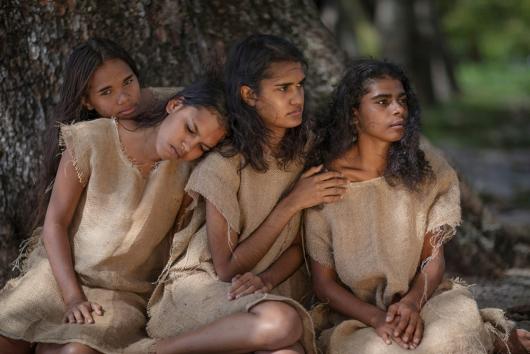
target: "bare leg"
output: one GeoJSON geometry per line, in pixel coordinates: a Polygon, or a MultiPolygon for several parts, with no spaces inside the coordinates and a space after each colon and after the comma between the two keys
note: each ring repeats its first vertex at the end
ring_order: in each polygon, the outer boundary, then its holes
{"type": "Polygon", "coordinates": [[[31,343],[25,341],[12,339],[6,337],[0,336],[0,354],[27,354],[31,353],[31,343]]]}
{"type": "Polygon", "coordinates": [[[189,354],[202,353],[231,353],[235,354],[246,353],[262,350],[272,351],[293,346],[300,340],[303,331],[302,322],[296,310],[287,304],[274,301],[267,301],[254,306],[249,313],[237,313],[220,319],[193,331],[174,337],[163,339],[157,343],[156,350],[157,354],[176,354],[185,353],[189,354]]]}
{"type": "Polygon", "coordinates": [[[38,343],[35,353],[38,354],[102,354],[86,345],[79,343],[73,342],[65,344],[47,343],[38,343]]]}
{"type": "Polygon", "coordinates": [[[525,348],[528,353],[530,353],[530,332],[526,330],[522,329],[517,329],[516,332],[516,336],[520,344],[525,348]]]}
{"type": "Polygon", "coordinates": [[[290,347],[277,350],[273,351],[257,351],[253,354],[305,354],[305,353],[304,349],[300,343],[296,343],[296,344],[290,347]]]}

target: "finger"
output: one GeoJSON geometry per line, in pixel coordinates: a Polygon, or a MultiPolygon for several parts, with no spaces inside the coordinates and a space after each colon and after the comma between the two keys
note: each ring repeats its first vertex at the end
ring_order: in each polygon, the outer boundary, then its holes
{"type": "Polygon", "coordinates": [[[74,323],[80,323],[80,324],[84,323],[84,319],[81,312],[78,308],[74,308],[76,309],[72,310],[75,320],[74,323]]]}
{"type": "Polygon", "coordinates": [[[390,338],[390,334],[386,332],[383,332],[382,334],[382,338],[385,343],[385,344],[390,345],[392,344],[392,342],[390,338]]]}
{"type": "Polygon", "coordinates": [[[408,343],[412,342],[414,331],[415,333],[417,323],[417,319],[415,316],[411,316],[408,324],[402,336],[403,341],[407,343],[408,343]]]}
{"type": "Polygon", "coordinates": [[[347,186],[348,182],[345,178],[333,178],[331,179],[330,179],[319,182],[319,186],[325,189],[337,187],[342,187],[340,188],[346,189],[346,184],[347,186]]]}
{"type": "Polygon", "coordinates": [[[395,305],[390,305],[387,312],[386,321],[387,323],[391,323],[394,319],[397,313],[397,306],[395,305]]]}
{"type": "Polygon", "coordinates": [[[96,315],[102,316],[103,314],[103,307],[97,303],[90,303],[92,310],[93,311],[97,314],[96,315]]]}
{"type": "Polygon", "coordinates": [[[329,204],[337,202],[341,200],[342,200],[342,195],[338,195],[334,196],[327,196],[322,199],[322,202],[326,204],[329,204]]]}
{"type": "Polygon", "coordinates": [[[421,318],[417,321],[416,326],[416,328],[414,334],[413,344],[415,347],[419,345],[421,341],[422,340],[424,327],[423,321],[421,318]]]}
{"type": "Polygon", "coordinates": [[[69,312],[66,317],[66,322],[72,324],[76,323],[76,320],[72,312],[69,312]]]}
{"type": "Polygon", "coordinates": [[[408,313],[400,313],[401,317],[395,328],[394,333],[394,337],[400,337],[403,332],[408,325],[410,318],[410,314],[408,313]]]}
{"type": "Polygon", "coordinates": [[[301,175],[301,178],[304,178],[312,176],[316,174],[322,170],[323,166],[322,163],[321,165],[315,166],[310,168],[301,175]]]}
{"type": "Polygon", "coordinates": [[[84,319],[84,322],[89,323],[94,323],[94,320],[91,314],[91,309],[90,305],[87,304],[85,305],[80,306],[80,310],[82,315],[84,319]]]}
{"type": "Polygon", "coordinates": [[[327,172],[325,172],[321,173],[316,176],[315,175],[316,180],[320,182],[337,179],[341,179],[346,181],[345,177],[339,172],[331,171],[327,172]]]}
{"type": "Polygon", "coordinates": [[[233,283],[238,280],[241,276],[241,274],[238,274],[234,276],[231,281],[233,283]]]}
{"type": "Polygon", "coordinates": [[[392,339],[401,347],[405,349],[410,349],[411,347],[410,345],[406,343],[399,337],[393,337],[392,339]]]}
{"type": "Polygon", "coordinates": [[[250,285],[248,288],[237,294],[236,298],[239,298],[244,296],[247,295],[254,293],[257,289],[254,285],[250,285]]]}
{"type": "Polygon", "coordinates": [[[345,187],[332,187],[322,190],[322,196],[326,197],[328,196],[332,197],[337,196],[342,196],[347,192],[347,188],[345,187]]]}

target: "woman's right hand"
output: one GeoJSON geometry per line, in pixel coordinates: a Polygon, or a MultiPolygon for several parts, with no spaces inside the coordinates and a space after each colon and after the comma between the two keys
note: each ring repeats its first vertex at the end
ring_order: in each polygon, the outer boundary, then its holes
{"type": "Polygon", "coordinates": [[[103,316],[103,310],[102,306],[94,302],[91,302],[85,299],[80,299],[66,304],[66,310],[63,319],[64,323],[75,324],[82,324],[86,323],[91,324],[95,322],[92,313],[94,313],[99,316],[103,316]]]}
{"type": "Polygon", "coordinates": [[[386,345],[390,345],[394,342],[404,349],[414,349],[412,346],[404,342],[400,337],[396,337],[393,335],[396,328],[399,320],[399,315],[391,322],[386,322],[386,312],[381,311],[375,319],[372,326],[378,336],[382,338],[386,345]]]}
{"type": "Polygon", "coordinates": [[[324,203],[331,203],[340,200],[346,192],[347,179],[338,172],[333,171],[320,173],[323,166],[319,165],[311,168],[302,174],[292,190],[289,194],[288,197],[293,204],[299,210],[312,207],[324,203]]]}

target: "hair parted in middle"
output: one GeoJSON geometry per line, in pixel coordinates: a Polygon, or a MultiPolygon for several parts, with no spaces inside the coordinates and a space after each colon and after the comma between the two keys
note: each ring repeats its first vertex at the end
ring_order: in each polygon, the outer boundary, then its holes
{"type": "Polygon", "coordinates": [[[393,186],[401,183],[410,190],[416,190],[418,186],[432,178],[433,174],[431,167],[419,145],[420,133],[420,108],[418,100],[411,84],[404,72],[399,66],[390,62],[373,59],[357,59],[350,64],[344,76],[333,93],[331,103],[326,112],[318,115],[315,132],[316,140],[309,154],[306,166],[323,164],[328,167],[331,162],[339,157],[354,144],[358,133],[354,123],[353,110],[359,109],[362,97],[368,92],[368,85],[375,80],[383,78],[391,78],[400,81],[406,94],[408,115],[406,119],[404,136],[398,141],[392,143],[387,156],[387,164],[384,174],[386,181],[393,186]]]}
{"type": "MultiPolygon", "coordinates": [[[[268,78],[270,74],[269,69],[272,63],[287,62],[301,63],[305,71],[307,64],[302,52],[286,39],[274,35],[258,34],[253,34],[236,43],[229,52],[225,66],[225,80],[228,112],[230,125],[230,134],[220,152],[225,156],[233,156],[239,153],[244,157],[244,166],[251,165],[254,169],[264,172],[268,167],[264,152],[271,133],[254,108],[245,103],[241,95],[240,89],[242,85],[249,86],[259,97],[261,80],[268,78]]],[[[309,121],[304,109],[302,124],[294,128],[288,129],[282,140],[275,156],[283,167],[294,161],[302,161],[309,132],[309,121]]]]}

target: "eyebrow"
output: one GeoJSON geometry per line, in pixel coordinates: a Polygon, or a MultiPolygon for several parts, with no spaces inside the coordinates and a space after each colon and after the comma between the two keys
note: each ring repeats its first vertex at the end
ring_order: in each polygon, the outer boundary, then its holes
{"type": "Polygon", "coordinates": [[[281,83],[273,85],[275,86],[286,86],[296,84],[300,84],[305,82],[306,78],[304,76],[304,79],[303,79],[297,83],[289,82],[281,83]]]}
{"type": "MultiPolygon", "coordinates": [[[[373,100],[384,98],[390,98],[393,96],[390,94],[380,94],[375,96],[369,98],[373,100]]],[[[406,93],[404,92],[400,92],[402,93],[399,93],[398,97],[406,96],[406,93]]]]}

